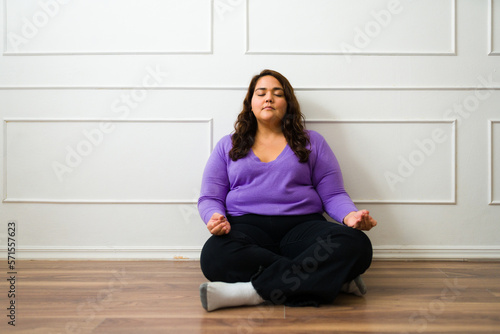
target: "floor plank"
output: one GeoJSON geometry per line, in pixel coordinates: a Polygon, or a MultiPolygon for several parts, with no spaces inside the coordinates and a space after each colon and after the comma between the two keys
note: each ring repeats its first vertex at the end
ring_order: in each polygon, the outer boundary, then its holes
{"type": "Polygon", "coordinates": [[[271,305],[225,309],[206,313],[200,305],[198,290],[199,284],[205,281],[197,261],[21,261],[17,266],[16,287],[16,328],[7,325],[8,281],[3,279],[0,288],[2,316],[1,333],[152,333],[403,333],[500,333],[500,262],[416,262],[376,261],[364,276],[369,292],[362,298],[342,293],[331,306],[295,308],[271,305]]]}

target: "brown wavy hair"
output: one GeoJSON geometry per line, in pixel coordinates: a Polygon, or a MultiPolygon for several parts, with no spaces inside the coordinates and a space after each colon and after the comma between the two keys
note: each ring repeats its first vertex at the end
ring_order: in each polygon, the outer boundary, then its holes
{"type": "Polygon", "coordinates": [[[246,156],[255,142],[255,137],[257,129],[257,121],[252,110],[251,104],[257,82],[261,78],[265,76],[271,76],[277,79],[283,87],[285,97],[287,104],[287,109],[281,123],[282,131],[288,144],[298,158],[300,162],[307,162],[311,151],[306,148],[310,141],[304,125],[305,119],[300,110],[300,106],[294,92],[294,90],[289,81],[281,74],[272,70],[266,69],[259,74],[254,76],[250,82],[246,96],[243,102],[243,109],[238,116],[234,126],[235,130],[232,136],[232,148],[229,153],[230,158],[235,161],[246,156]]]}

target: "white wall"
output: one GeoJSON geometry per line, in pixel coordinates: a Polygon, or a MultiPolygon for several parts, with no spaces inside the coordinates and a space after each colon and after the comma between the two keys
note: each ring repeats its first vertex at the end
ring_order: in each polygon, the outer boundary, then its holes
{"type": "Polygon", "coordinates": [[[500,0],[246,0],[3,0],[1,17],[0,100],[3,199],[0,208],[2,253],[6,251],[7,222],[17,220],[17,251],[20,258],[197,258],[203,243],[209,235],[199,217],[195,205],[204,164],[215,141],[231,131],[251,77],[266,67],[285,74],[294,86],[307,120],[307,127],[321,132],[332,146],[342,165],[347,189],[360,208],[368,208],[380,223],[370,234],[377,258],[500,258],[500,54],[500,0]]]}

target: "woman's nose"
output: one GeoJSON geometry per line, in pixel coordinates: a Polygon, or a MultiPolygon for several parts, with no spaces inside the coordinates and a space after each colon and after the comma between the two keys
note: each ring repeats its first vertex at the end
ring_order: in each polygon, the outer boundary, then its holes
{"type": "Polygon", "coordinates": [[[266,102],[272,102],[273,98],[272,93],[270,92],[268,92],[265,97],[266,102]]]}

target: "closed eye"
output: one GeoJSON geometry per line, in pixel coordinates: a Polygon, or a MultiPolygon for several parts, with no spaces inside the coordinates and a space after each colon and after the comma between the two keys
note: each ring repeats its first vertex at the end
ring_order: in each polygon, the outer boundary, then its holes
{"type": "MultiPolygon", "coordinates": [[[[271,90],[273,91],[275,96],[279,97],[283,97],[283,89],[278,87],[276,87],[271,90]]],[[[257,95],[258,96],[265,96],[265,94],[267,90],[266,88],[258,88],[254,91],[259,93],[255,95],[257,95]]]]}

